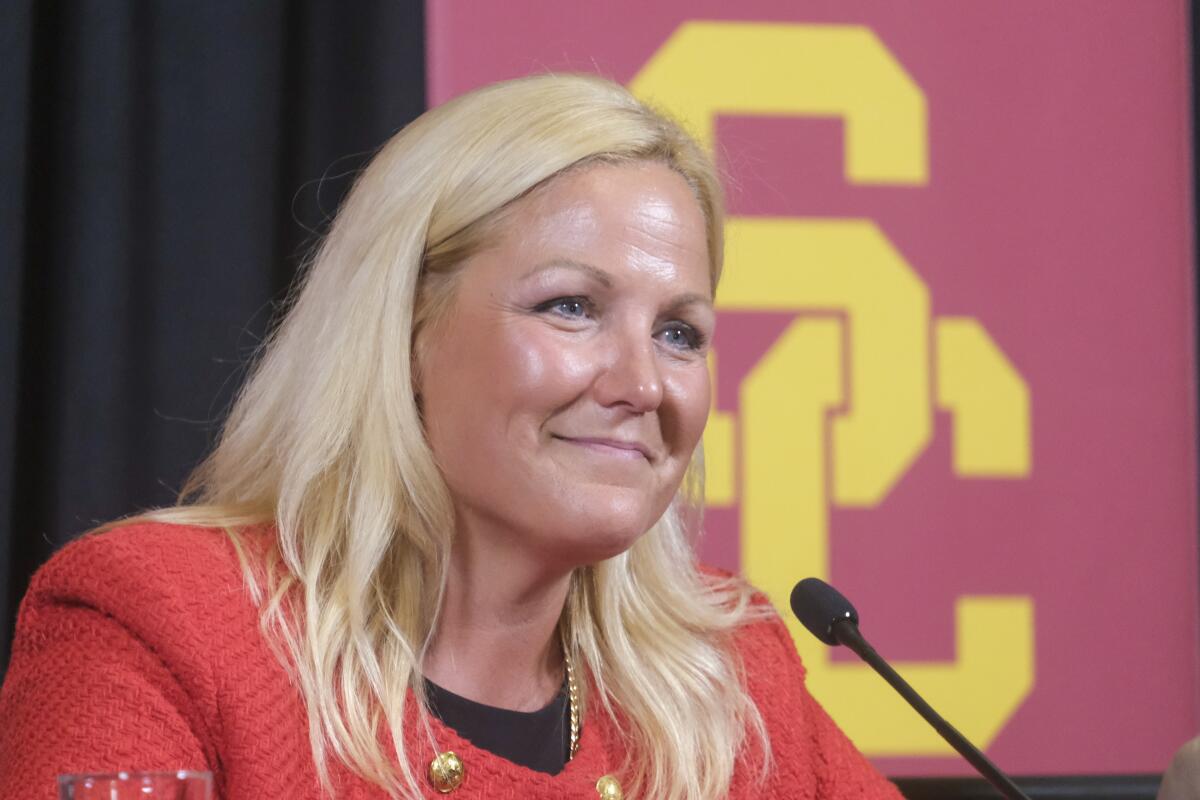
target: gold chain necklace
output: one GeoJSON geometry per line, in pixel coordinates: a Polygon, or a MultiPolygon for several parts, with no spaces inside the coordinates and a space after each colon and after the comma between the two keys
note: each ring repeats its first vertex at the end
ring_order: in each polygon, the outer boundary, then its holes
{"type": "Polygon", "coordinates": [[[567,760],[572,760],[578,748],[579,742],[580,725],[578,705],[578,689],[575,677],[572,661],[567,651],[564,642],[564,661],[567,684],[569,712],[569,744],[567,760]]]}

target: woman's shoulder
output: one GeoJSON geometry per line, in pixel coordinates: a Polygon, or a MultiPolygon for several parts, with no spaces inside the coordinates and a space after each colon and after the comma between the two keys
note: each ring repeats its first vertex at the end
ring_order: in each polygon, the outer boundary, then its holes
{"type": "MultiPolygon", "coordinates": [[[[855,797],[874,800],[901,800],[899,793],[859,752],[811,694],[806,685],[806,674],[792,633],[808,636],[798,625],[788,625],[780,613],[781,605],[741,579],[726,572],[706,570],[708,574],[740,582],[748,602],[745,621],[734,634],[735,648],[742,667],[747,692],[757,705],[768,734],[774,761],[771,791],[754,795],[762,797],[796,796],[797,786],[812,786],[816,796],[855,797]]],[[[742,795],[732,791],[730,796],[752,796],[748,782],[742,795]]]]}
{"type": "Polygon", "coordinates": [[[803,679],[804,671],[792,635],[774,602],[766,594],[735,573],[722,568],[701,564],[700,571],[705,580],[727,598],[737,598],[744,606],[741,623],[734,632],[733,641],[751,683],[768,682],[784,674],[793,673],[797,679],[803,679]]]}
{"type": "MultiPolygon", "coordinates": [[[[137,521],[79,537],[62,548],[34,575],[19,615],[25,621],[49,607],[86,606],[125,623],[152,622],[169,618],[176,624],[187,617],[202,619],[224,606],[247,606],[246,583],[236,543],[224,529],[148,521],[137,521]]],[[[246,529],[238,536],[244,550],[258,549],[269,534],[266,530],[246,529]]]]}
{"type": "MultiPolygon", "coordinates": [[[[249,651],[263,650],[257,631],[260,613],[246,580],[236,544],[224,529],[146,521],[137,521],[81,536],[61,549],[35,574],[18,613],[13,659],[28,657],[35,664],[37,652],[73,639],[106,643],[102,646],[122,650],[135,662],[147,653],[196,694],[212,698],[232,662],[249,660],[249,651]]],[[[250,550],[269,540],[269,530],[245,529],[239,536],[242,550],[250,550]]]]}
{"type": "MultiPolygon", "coordinates": [[[[251,717],[252,697],[270,696],[278,709],[291,697],[286,679],[259,631],[259,612],[243,576],[237,545],[223,529],[139,521],[83,536],[64,547],[36,573],[20,609],[9,668],[0,695],[0,716],[14,724],[0,735],[0,774],[20,760],[20,774],[46,776],[56,772],[128,768],[131,757],[144,769],[215,768],[239,718],[251,717]],[[42,730],[105,730],[105,737],[38,737],[42,730]]],[[[247,530],[241,535],[243,549],[250,549],[267,535],[247,530]]]]}
{"type": "MultiPolygon", "coordinates": [[[[137,587],[172,587],[182,590],[199,583],[211,587],[214,582],[224,582],[241,574],[237,549],[229,533],[223,528],[195,526],[155,521],[136,521],[80,536],[63,547],[35,574],[30,589],[42,591],[70,586],[82,590],[120,587],[136,591],[137,587]]],[[[257,529],[247,529],[238,534],[239,538],[255,541],[266,535],[257,529]]]]}

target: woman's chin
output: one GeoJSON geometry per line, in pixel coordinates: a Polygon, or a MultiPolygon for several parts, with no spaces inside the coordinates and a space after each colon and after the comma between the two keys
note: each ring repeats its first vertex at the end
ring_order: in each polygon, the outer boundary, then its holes
{"type": "Polygon", "coordinates": [[[658,518],[644,513],[627,515],[610,513],[580,520],[577,515],[571,530],[559,536],[560,552],[575,566],[594,564],[617,556],[627,551],[645,534],[658,518]]]}
{"type": "Polygon", "coordinates": [[[644,532],[624,537],[609,537],[600,541],[593,541],[586,547],[581,547],[576,553],[575,559],[577,566],[586,566],[596,564],[618,556],[631,549],[644,532]]]}

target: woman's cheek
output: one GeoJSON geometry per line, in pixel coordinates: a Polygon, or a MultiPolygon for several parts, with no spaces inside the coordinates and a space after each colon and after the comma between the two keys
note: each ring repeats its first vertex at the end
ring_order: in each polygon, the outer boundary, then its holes
{"type": "MultiPolygon", "coordinates": [[[[503,360],[508,364],[500,363],[495,366],[507,371],[513,389],[518,393],[525,393],[541,388],[545,382],[548,368],[546,349],[532,337],[521,337],[509,347],[509,357],[503,360]]],[[[505,373],[500,373],[495,377],[499,378],[505,373]]]]}
{"type": "Polygon", "coordinates": [[[527,389],[541,389],[557,399],[556,406],[578,394],[590,383],[590,378],[597,369],[597,354],[592,343],[586,339],[567,333],[548,329],[535,336],[529,346],[531,364],[536,359],[537,373],[529,368],[527,389]]]}
{"type": "Polygon", "coordinates": [[[492,351],[493,356],[490,360],[488,382],[498,386],[504,385],[508,390],[521,395],[540,388],[554,368],[554,333],[544,321],[535,316],[522,316],[511,320],[494,332],[495,338],[483,346],[492,351]]]}
{"type": "Polygon", "coordinates": [[[664,379],[664,388],[666,396],[674,407],[674,415],[679,429],[675,434],[680,441],[672,443],[690,453],[701,437],[711,405],[711,389],[707,365],[703,360],[677,369],[664,379]]]}

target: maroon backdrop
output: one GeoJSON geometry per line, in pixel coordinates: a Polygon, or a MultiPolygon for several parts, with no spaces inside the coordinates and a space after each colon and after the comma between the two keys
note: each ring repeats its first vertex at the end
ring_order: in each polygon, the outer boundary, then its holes
{"type": "MultiPolygon", "coordinates": [[[[869,221],[927,287],[931,365],[938,321],[968,316],[985,331],[1028,391],[1027,467],[1006,474],[965,476],[955,465],[953,419],[930,387],[929,433],[898,480],[875,500],[842,503],[827,485],[825,573],[856,601],[872,641],[888,658],[917,663],[951,662],[956,658],[955,601],[965,596],[1025,597],[1032,610],[1032,685],[988,744],[988,753],[1011,772],[1030,773],[1161,771],[1177,745],[1197,732],[1198,697],[1194,386],[1187,10],[1184,2],[984,3],[884,0],[564,3],[545,0],[434,0],[428,4],[430,101],[434,104],[486,82],[549,69],[597,72],[629,84],[687,20],[766,23],[810,31],[822,26],[860,26],[871,33],[924,94],[928,172],[906,181],[852,180],[846,171],[846,122],[829,114],[727,113],[717,116],[715,138],[735,220],[869,221]]],[[[786,309],[730,301],[723,309],[717,340],[718,409],[738,421],[747,377],[795,319],[830,319],[826,304],[786,309]]],[[[747,518],[741,493],[713,504],[701,549],[707,560],[737,568],[744,558],[747,518]]],[[[863,746],[891,774],[965,772],[956,757],[863,746]]],[[[779,81],[846,83],[845,74],[790,74],[786,58],[776,68],[779,81]]],[[[795,537],[794,520],[784,515],[754,537],[795,537]]],[[[962,700],[964,714],[988,696],[986,686],[962,700]]],[[[733,439],[734,473],[752,458],[733,439]]],[[[755,270],[731,253],[729,270],[755,270]]],[[[815,569],[799,563],[786,566],[799,578],[815,569]]],[[[741,57],[751,62],[770,55],[747,50],[741,57]]],[[[808,375],[794,375],[800,393],[808,375]]]]}

